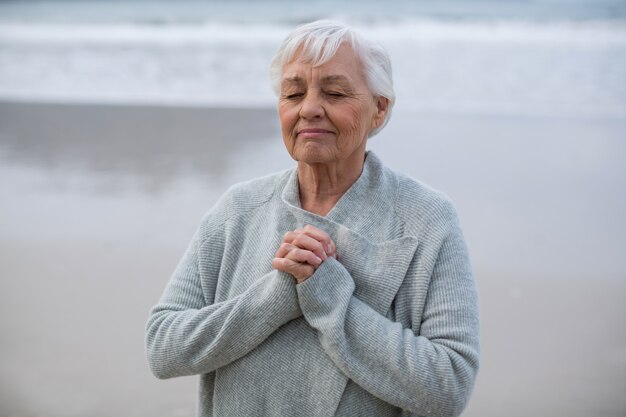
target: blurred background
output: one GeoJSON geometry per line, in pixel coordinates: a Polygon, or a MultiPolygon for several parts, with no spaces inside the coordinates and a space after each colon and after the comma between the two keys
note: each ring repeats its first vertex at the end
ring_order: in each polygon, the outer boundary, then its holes
{"type": "Polygon", "coordinates": [[[341,19],[390,51],[398,100],[389,125],[368,145],[388,165],[447,193],[456,203],[472,255],[481,301],[482,366],[472,401],[463,416],[587,416],[624,417],[626,413],[626,23],[626,0],[548,0],[258,1],[21,0],[0,3],[0,416],[189,416],[195,414],[196,377],[159,381],[150,374],[143,350],[144,325],[151,306],[155,304],[204,213],[230,184],[294,166],[282,145],[268,69],[273,54],[283,37],[298,24],[321,18],[341,19]]]}

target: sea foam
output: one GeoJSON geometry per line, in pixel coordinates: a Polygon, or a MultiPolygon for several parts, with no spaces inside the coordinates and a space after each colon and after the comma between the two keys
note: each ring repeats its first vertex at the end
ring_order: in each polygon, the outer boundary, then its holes
{"type": "MultiPolygon", "coordinates": [[[[268,67],[274,51],[294,25],[277,23],[204,21],[192,23],[151,24],[126,22],[91,23],[9,22],[0,23],[0,99],[74,101],[233,106],[274,105],[275,98],[269,86],[268,67]]],[[[412,110],[446,112],[483,112],[626,115],[626,24],[619,21],[566,21],[532,22],[496,20],[464,21],[407,18],[354,24],[358,30],[385,46],[392,56],[399,107],[412,110]]]]}

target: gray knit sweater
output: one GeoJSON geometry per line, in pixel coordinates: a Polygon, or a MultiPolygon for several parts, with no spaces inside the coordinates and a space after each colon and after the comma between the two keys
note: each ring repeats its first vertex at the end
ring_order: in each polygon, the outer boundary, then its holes
{"type": "Polygon", "coordinates": [[[160,378],[200,374],[199,416],[455,416],[461,413],[471,393],[479,362],[478,313],[475,286],[465,245],[454,208],[446,196],[387,168],[369,151],[362,174],[325,218],[300,209],[296,169],[233,186],[205,217],[158,304],[152,309],[146,328],[147,353],[152,372],[160,378]],[[329,257],[306,282],[297,285],[290,275],[272,269],[271,262],[285,232],[299,228],[309,223],[329,233],[337,246],[338,260],[329,257]]]}

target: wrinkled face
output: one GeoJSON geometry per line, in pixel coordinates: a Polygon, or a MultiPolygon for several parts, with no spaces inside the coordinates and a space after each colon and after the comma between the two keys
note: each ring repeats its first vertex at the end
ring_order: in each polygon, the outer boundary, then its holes
{"type": "Polygon", "coordinates": [[[278,109],[284,144],[293,159],[308,163],[328,163],[344,161],[351,158],[363,158],[367,138],[370,131],[382,124],[387,110],[387,100],[383,98],[374,98],[368,87],[359,60],[350,47],[344,44],[337,51],[334,57],[323,65],[315,67],[308,63],[300,62],[297,58],[283,67],[278,109]]]}

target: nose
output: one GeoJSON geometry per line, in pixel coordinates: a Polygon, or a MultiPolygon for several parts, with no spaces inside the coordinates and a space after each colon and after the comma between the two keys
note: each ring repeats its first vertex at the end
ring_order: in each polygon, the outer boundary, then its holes
{"type": "Polygon", "coordinates": [[[301,103],[300,113],[300,117],[307,119],[323,118],[325,111],[321,99],[317,93],[308,91],[301,103]]]}

